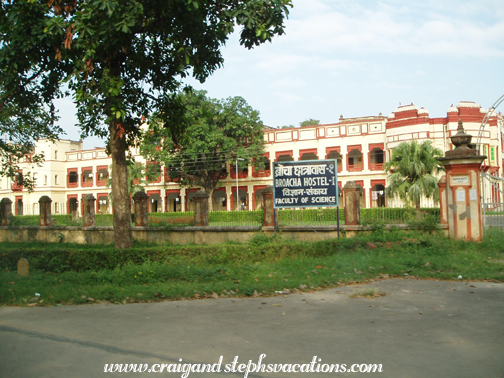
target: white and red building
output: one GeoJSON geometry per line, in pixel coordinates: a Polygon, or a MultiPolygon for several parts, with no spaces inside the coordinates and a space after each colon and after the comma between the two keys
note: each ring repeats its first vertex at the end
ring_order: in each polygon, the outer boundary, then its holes
{"type": "MultiPolygon", "coordinates": [[[[463,101],[449,107],[446,117],[431,118],[427,110],[414,105],[400,106],[387,117],[382,115],[352,118],[340,118],[338,123],[283,129],[264,129],[265,167],[270,169],[256,170],[251,165],[245,170],[235,172],[234,162],[229,162],[225,178],[213,196],[213,210],[226,210],[231,211],[236,209],[236,173],[238,178],[239,202],[247,209],[257,209],[261,207],[262,190],[272,183],[272,162],[305,160],[334,159],[338,161],[338,186],[343,187],[347,181],[355,181],[364,188],[361,198],[361,207],[400,206],[400,201],[385,197],[388,173],[384,171],[384,163],[390,158],[392,149],[402,142],[431,140],[434,146],[444,151],[453,149],[450,138],[456,131],[459,119],[463,121],[465,131],[472,136],[475,144],[486,110],[474,102],[463,101]]],[[[31,172],[36,178],[36,186],[32,193],[13,184],[9,178],[0,179],[0,198],[9,197],[13,202],[14,214],[38,214],[38,199],[44,195],[50,196],[53,202],[53,213],[67,213],[80,208],[80,199],[86,194],[93,194],[96,199],[96,213],[111,213],[108,183],[111,160],[103,148],[82,150],[82,142],[61,140],[56,143],[41,139],[36,144],[36,153],[44,152],[45,162],[41,167],[31,167],[28,160],[21,165],[23,172],[31,172]]],[[[192,198],[199,187],[187,188],[169,180],[165,170],[157,181],[149,183],[145,189],[149,199],[149,212],[187,211],[193,209],[192,198]]],[[[481,138],[481,152],[488,157],[484,163],[484,170],[503,178],[504,154],[504,119],[501,113],[490,116],[481,138]]],[[[423,199],[422,206],[432,207],[437,205],[431,200],[423,199]]],[[[133,149],[132,154],[141,162],[146,161],[133,149]]]]}

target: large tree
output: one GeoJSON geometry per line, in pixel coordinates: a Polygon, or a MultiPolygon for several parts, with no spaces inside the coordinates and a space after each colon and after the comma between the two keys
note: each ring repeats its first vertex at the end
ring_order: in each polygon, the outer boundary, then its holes
{"type": "Polygon", "coordinates": [[[300,122],[300,127],[307,126],[319,125],[320,124],[320,120],[316,120],[316,119],[311,118],[304,121],[300,122]]]}
{"type": "Polygon", "coordinates": [[[190,74],[201,82],[224,62],[220,50],[236,26],[241,28],[240,43],[250,49],[284,32],[284,21],[292,0],[18,0],[2,0],[0,12],[0,104],[10,98],[19,108],[29,108],[27,100],[30,94],[39,99],[40,108],[52,109],[53,100],[62,94],[62,88],[73,96],[83,137],[93,135],[108,137],[107,146],[113,162],[112,191],[114,210],[115,248],[127,248],[133,245],[130,217],[131,206],[128,193],[126,151],[137,135],[142,116],[150,115],[153,109],[161,109],[169,93],[178,87],[180,79],[190,74]]]}
{"type": "Polygon", "coordinates": [[[222,178],[226,176],[226,165],[231,165],[234,169],[236,161],[243,168],[252,163],[264,153],[263,138],[263,125],[259,117],[259,112],[250,107],[242,97],[233,97],[223,100],[217,100],[206,97],[206,91],[196,91],[188,90],[180,93],[173,99],[170,114],[165,122],[151,122],[148,129],[142,139],[141,152],[148,160],[161,163],[166,167],[169,177],[182,185],[193,186],[201,186],[209,196],[209,208],[212,209],[212,197],[222,178]]]}
{"type": "Polygon", "coordinates": [[[439,201],[438,178],[435,176],[445,169],[438,159],[443,156],[443,152],[439,149],[434,147],[431,141],[426,141],[419,143],[415,140],[411,142],[404,142],[400,144],[392,150],[392,156],[390,161],[385,164],[385,171],[392,171],[388,179],[389,183],[387,190],[388,195],[393,196],[397,195],[402,199],[406,201],[411,201],[418,210],[420,207],[420,200],[422,196],[429,198],[433,197],[436,202],[439,201]]]}
{"type": "Polygon", "coordinates": [[[40,139],[49,139],[54,141],[63,130],[54,124],[57,119],[54,109],[50,107],[44,106],[44,100],[33,93],[31,85],[25,88],[21,98],[22,104],[16,103],[15,99],[8,96],[4,88],[8,88],[9,83],[5,81],[5,77],[0,73],[0,124],[0,176],[10,177],[13,183],[32,191],[35,184],[34,178],[30,171],[25,170],[21,173],[20,164],[27,157],[33,169],[44,160],[44,153],[35,153],[35,142],[40,139]]]}

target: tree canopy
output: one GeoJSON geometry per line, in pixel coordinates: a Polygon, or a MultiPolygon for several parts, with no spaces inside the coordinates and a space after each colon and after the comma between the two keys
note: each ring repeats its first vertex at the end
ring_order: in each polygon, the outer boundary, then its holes
{"type": "Polygon", "coordinates": [[[304,121],[300,122],[300,127],[307,126],[319,125],[320,124],[320,120],[318,120],[310,118],[304,121]]]}
{"type": "Polygon", "coordinates": [[[392,156],[390,161],[386,163],[385,170],[392,172],[389,178],[389,185],[387,188],[387,194],[391,196],[398,195],[401,199],[412,202],[419,210],[421,197],[432,198],[437,202],[439,199],[439,190],[437,185],[438,179],[435,175],[445,170],[438,159],[443,156],[443,152],[439,148],[434,148],[431,141],[425,141],[419,144],[415,139],[411,142],[404,142],[400,144],[392,150],[392,156]]]}
{"type": "Polygon", "coordinates": [[[168,122],[151,122],[142,139],[141,152],[148,160],[162,163],[166,168],[169,177],[182,185],[193,186],[201,186],[209,196],[209,206],[211,210],[212,203],[211,198],[220,181],[226,176],[226,166],[230,164],[234,169],[237,158],[239,167],[246,167],[263,154],[263,125],[259,117],[259,112],[250,107],[242,97],[231,97],[224,100],[219,100],[208,98],[205,91],[181,91],[172,102],[177,104],[178,112],[172,112],[168,122]],[[181,134],[176,130],[184,130],[181,134]]]}
{"type": "MultiPolygon", "coordinates": [[[[114,206],[115,244],[117,248],[127,248],[133,245],[130,217],[131,207],[128,191],[126,151],[137,135],[141,119],[166,106],[172,92],[179,86],[179,81],[189,74],[202,81],[223,64],[223,58],[220,50],[236,27],[240,28],[240,44],[249,49],[284,33],[284,21],[292,4],[290,0],[17,0],[2,0],[0,13],[0,106],[11,100],[16,111],[25,112],[34,107],[51,115],[54,111],[53,100],[65,94],[71,94],[77,107],[77,114],[83,137],[94,134],[107,138],[107,146],[113,162],[112,194],[114,206]]],[[[159,116],[169,113],[160,111],[159,116]]]]}

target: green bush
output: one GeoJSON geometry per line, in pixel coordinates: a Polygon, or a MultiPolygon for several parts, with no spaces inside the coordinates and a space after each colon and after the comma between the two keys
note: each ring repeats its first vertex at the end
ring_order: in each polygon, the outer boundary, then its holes
{"type": "Polygon", "coordinates": [[[262,226],[263,212],[262,210],[256,210],[254,211],[213,211],[209,212],[209,221],[210,225],[231,225],[235,226],[246,225],[253,225],[262,226]]]}
{"type": "MultiPolygon", "coordinates": [[[[308,209],[280,209],[278,212],[278,221],[279,225],[300,225],[304,224],[317,225],[337,225],[337,214],[338,216],[337,208],[310,208],[308,209]]],[[[339,208],[339,212],[340,224],[344,224],[344,209],[339,208]]]]}
{"type": "Polygon", "coordinates": [[[407,224],[411,222],[420,221],[424,218],[428,218],[432,222],[440,222],[440,208],[421,208],[419,213],[415,208],[408,207],[398,208],[391,208],[379,207],[377,208],[361,208],[361,224],[370,224],[377,221],[387,224],[394,223],[403,223],[407,224]]]}

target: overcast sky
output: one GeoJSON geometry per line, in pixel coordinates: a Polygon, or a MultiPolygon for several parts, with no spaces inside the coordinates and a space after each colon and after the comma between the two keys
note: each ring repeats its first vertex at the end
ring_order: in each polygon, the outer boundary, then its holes
{"type": "MultiPolygon", "coordinates": [[[[381,0],[293,0],[294,5],[286,22],[285,34],[264,45],[248,50],[239,45],[238,37],[234,34],[223,50],[225,64],[202,84],[192,80],[186,81],[196,88],[207,90],[210,97],[222,99],[231,96],[241,96],[254,108],[258,110],[264,123],[269,126],[297,125],[304,120],[310,118],[318,119],[322,123],[337,123],[341,114],[345,117],[372,116],[381,113],[388,116],[398,106],[413,103],[428,110],[431,117],[444,117],[448,108],[462,100],[476,102],[485,108],[490,107],[504,92],[504,2],[500,0],[459,1],[445,0],[381,0]]],[[[79,139],[78,129],[72,126],[76,121],[70,101],[62,101],[60,109],[61,124],[69,134],[65,138],[79,139]]],[[[85,141],[85,148],[104,146],[102,141],[93,138],[85,141]]]]}

